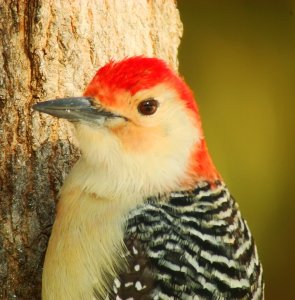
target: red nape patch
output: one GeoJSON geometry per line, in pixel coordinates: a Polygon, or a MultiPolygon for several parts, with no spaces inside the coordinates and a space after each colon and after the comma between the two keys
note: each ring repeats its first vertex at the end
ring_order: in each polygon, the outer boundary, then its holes
{"type": "MultiPolygon", "coordinates": [[[[100,68],[88,86],[84,94],[87,96],[96,96],[99,98],[102,90],[117,91],[124,90],[129,92],[133,95],[141,90],[148,89],[162,83],[166,83],[177,91],[180,97],[185,103],[188,108],[197,111],[197,107],[192,92],[185,83],[163,60],[156,58],[151,58],[140,56],[134,56],[118,62],[112,61],[100,68]]],[[[108,97],[105,99],[99,99],[102,101],[106,101],[110,106],[112,103],[112,97],[108,97]]]]}
{"type": "Polygon", "coordinates": [[[220,180],[222,178],[221,177],[215,167],[209,154],[206,143],[204,139],[202,139],[200,143],[196,148],[196,149],[192,154],[191,161],[193,162],[191,166],[191,171],[197,178],[197,180],[201,179],[203,180],[207,180],[213,182],[216,180],[220,180]]]}

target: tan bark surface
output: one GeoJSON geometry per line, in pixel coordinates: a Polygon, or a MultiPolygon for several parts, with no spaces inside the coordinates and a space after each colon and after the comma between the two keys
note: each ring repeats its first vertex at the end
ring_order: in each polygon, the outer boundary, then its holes
{"type": "Polygon", "coordinates": [[[138,54],[161,57],[177,69],[177,50],[182,32],[182,27],[175,1],[171,0],[62,0],[58,1],[48,0],[0,0],[0,163],[0,299],[40,299],[42,265],[48,239],[54,218],[55,204],[58,192],[65,176],[79,155],[68,123],[32,111],[30,106],[36,102],[63,96],[79,96],[97,69],[111,58],[117,59],[138,54]]]}

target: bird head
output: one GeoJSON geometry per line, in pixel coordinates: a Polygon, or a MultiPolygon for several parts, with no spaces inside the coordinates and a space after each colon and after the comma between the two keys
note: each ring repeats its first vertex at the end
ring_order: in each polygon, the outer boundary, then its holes
{"type": "Polygon", "coordinates": [[[192,188],[198,180],[215,181],[219,176],[209,156],[203,134],[198,108],[191,91],[182,79],[161,59],[136,56],[117,62],[112,61],[99,69],[81,97],[66,98],[47,101],[34,105],[34,109],[58,117],[67,119],[75,124],[83,161],[91,171],[91,174],[106,173],[118,190],[124,185],[131,187],[131,191],[141,190],[142,193],[148,195],[172,190],[192,188]]]}

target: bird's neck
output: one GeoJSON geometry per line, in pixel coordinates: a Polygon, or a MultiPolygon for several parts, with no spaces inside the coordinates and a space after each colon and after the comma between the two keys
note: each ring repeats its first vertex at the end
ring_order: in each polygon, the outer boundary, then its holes
{"type": "Polygon", "coordinates": [[[188,169],[188,173],[192,175],[189,176],[194,184],[201,181],[215,182],[216,180],[220,180],[222,179],[214,164],[208,151],[208,150],[205,139],[201,139],[199,143],[196,145],[194,150],[192,151],[191,156],[189,160],[191,162],[189,165],[188,169]]]}
{"type": "Polygon", "coordinates": [[[140,187],[144,185],[143,178],[130,176],[125,170],[110,170],[108,165],[101,164],[100,168],[92,167],[82,158],[71,171],[62,189],[56,217],[45,260],[43,278],[43,283],[46,288],[43,292],[45,299],[55,299],[54,290],[59,296],[63,294],[63,299],[75,299],[70,295],[81,295],[85,299],[92,298],[94,288],[99,295],[105,295],[107,284],[104,274],[105,270],[115,277],[116,265],[122,265],[122,257],[124,253],[123,238],[123,228],[127,212],[143,202],[146,197],[156,194],[145,195],[149,190],[142,191],[140,187]]]}

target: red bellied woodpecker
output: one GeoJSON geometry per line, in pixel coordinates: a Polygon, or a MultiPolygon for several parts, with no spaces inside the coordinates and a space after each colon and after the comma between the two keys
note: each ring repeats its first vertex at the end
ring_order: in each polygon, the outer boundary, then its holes
{"type": "Polygon", "coordinates": [[[68,176],[61,190],[56,216],[45,259],[42,283],[42,296],[44,300],[113,299],[263,299],[264,288],[262,270],[255,245],[247,224],[241,216],[238,207],[214,166],[207,150],[197,106],[191,91],[182,79],[160,59],[137,56],[117,62],[111,61],[98,71],[86,89],[83,97],[67,98],[43,102],[35,105],[34,109],[57,117],[64,118],[74,123],[82,155],[68,176]]]}

